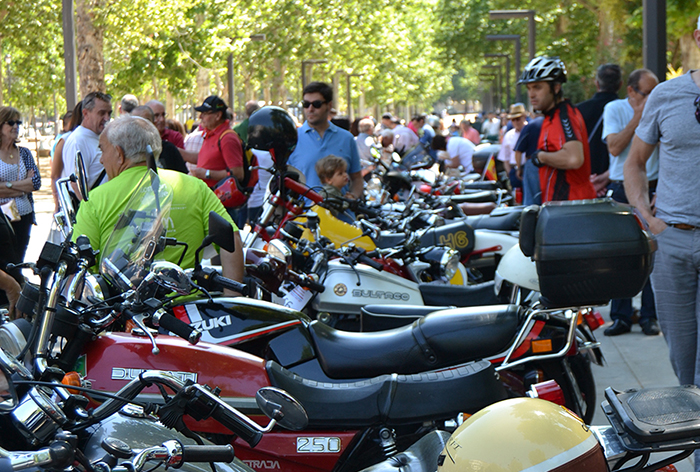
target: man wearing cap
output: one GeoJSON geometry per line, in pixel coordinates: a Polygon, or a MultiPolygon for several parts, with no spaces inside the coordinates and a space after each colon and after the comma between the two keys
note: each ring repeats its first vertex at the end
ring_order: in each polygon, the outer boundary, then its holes
{"type": "Polygon", "coordinates": [[[503,162],[504,168],[508,174],[513,187],[518,188],[522,187],[522,181],[517,175],[517,168],[524,162],[517,162],[515,154],[515,146],[519,138],[521,130],[527,123],[526,111],[523,104],[519,103],[511,106],[510,111],[507,117],[511,122],[514,127],[505,133],[497,159],[503,162]]]}
{"type": "Polygon", "coordinates": [[[352,134],[330,122],[329,117],[332,106],[333,90],[331,86],[322,82],[311,82],[303,88],[303,105],[306,121],[298,130],[298,140],[296,148],[289,158],[288,164],[300,170],[304,176],[309,187],[319,189],[323,186],[315,170],[315,163],[327,155],[331,154],[344,158],[348,164],[347,171],[350,177],[349,191],[344,194],[346,198],[356,199],[363,195],[364,181],[362,177],[360,159],[356,143],[352,134]]]}

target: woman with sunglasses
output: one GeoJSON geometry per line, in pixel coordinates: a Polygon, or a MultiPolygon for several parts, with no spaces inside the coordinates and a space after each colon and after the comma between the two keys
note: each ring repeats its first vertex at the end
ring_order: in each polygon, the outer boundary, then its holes
{"type": "Polygon", "coordinates": [[[33,201],[31,193],[41,187],[41,178],[33,157],[29,149],[16,146],[21,123],[19,110],[11,107],[1,107],[0,112],[0,205],[10,204],[17,213],[18,218],[12,223],[17,242],[17,251],[20,261],[23,261],[30,235],[31,225],[35,223],[33,201]]]}

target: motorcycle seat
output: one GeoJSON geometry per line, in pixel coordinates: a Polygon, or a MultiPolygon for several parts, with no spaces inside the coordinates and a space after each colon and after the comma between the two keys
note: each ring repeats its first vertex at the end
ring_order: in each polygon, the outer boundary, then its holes
{"type": "Polygon", "coordinates": [[[378,237],[372,240],[378,248],[383,249],[388,249],[397,247],[401,245],[405,242],[407,237],[405,233],[394,233],[386,231],[382,231],[378,237]]]}
{"type": "Polygon", "coordinates": [[[477,215],[467,217],[467,223],[475,229],[481,229],[505,231],[519,231],[522,212],[523,207],[513,207],[513,211],[500,211],[494,210],[491,214],[485,215],[477,215]]]}
{"type": "Polygon", "coordinates": [[[498,305],[481,307],[458,308],[436,312],[423,317],[406,326],[389,330],[365,333],[340,331],[318,321],[311,322],[308,328],[320,366],[328,377],[336,379],[369,378],[384,374],[412,374],[442,368],[489,357],[502,352],[514,338],[519,325],[519,307],[515,305],[498,305]]]}
{"type": "Polygon", "coordinates": [[[496,190],[499,188],[499,184],[494,181],[474,181],[470,182],[462,182],[462,188],[466,190],[496,190]]]}
{"type": "Polygon", "coordinates": [[[436,311],[452,308],[456,306],[441,306],[407,305],[367,305],[361,308],[360,324],[361,326],[360,331],[365,332],[392,329],[409,324],[415,320],[436,311]]]}
{"type": "Polygon", "coordinates": [[[485,191],[476,191],[468,193],[457,195],[452,195],[450,198],[451,202],[456,204],[463,203],[473,203],[492,202],[496,202],[498,199],[498,195],[496,191],[483,190],[485,191]]]}
{"type": "Polygon", "coordinates": [[[452,418],[461,412],[474,412],[481,408],[506,397],[505,389],[496,376],[490,362],[481,360],[456,366],[451,368],[410,375],[389,374],[363,380],[333,383],[310,380],[291,372],[272,360],[265,363],[271,386],[283,389],[301,402],[309,418],[309,428],[323,428],[342,429],[384,424],[389,426],[452,418]]]}
{"type": "Polygon", "coordinates": [[[439,306],[448,305],[459,307],[494,305],[499,303],[494,290],[494,281],[490,281],[479,284],[467,285],[468,286],[425,283],[419,284],[419,288],[423,301],[425,305],[439,306]]]}

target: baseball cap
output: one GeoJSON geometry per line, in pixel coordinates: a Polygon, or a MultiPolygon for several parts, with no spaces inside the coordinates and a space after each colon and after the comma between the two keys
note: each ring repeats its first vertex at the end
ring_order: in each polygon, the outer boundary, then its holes
{"type": "Polygon", "coordinates": [[[219,97],[215,95],[211,95],[205,99],[202,105],[194,108],[198,112],[224,111],[228,108],[225,102],[219,97]]]}

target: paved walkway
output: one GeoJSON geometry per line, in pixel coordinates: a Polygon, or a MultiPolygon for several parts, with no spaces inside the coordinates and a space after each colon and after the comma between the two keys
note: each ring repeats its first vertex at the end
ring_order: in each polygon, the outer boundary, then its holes
{"type": "MultiPolygon", "coordinates": [[[[604,398],[604,389],[608,386],[621,390],[633,388],[658,387],[677,385],[677,380],[672,370],[668,357],[668,350],[663,336],[645,336],[636,324],[630,333],[615,337],[604,337],[603,330],[611,324],[608,315],[609,309],[606,307],[600,310],[607,322],[605,326],[598,329],[595,333],[601,343],[606,362],[605,367],[593,366],[593,372],[596,380],[598,405],[604,398]]],[[[44,179],[43,189],[35,194],[37,219],[38,226],[33,227],[30,243],[27,254],[27,260],[36,260],[47,237],[52,222],[53,202],[48,179],[44,179]]],[[[676,465],[679,472],[694,472],[691,459],[687,459],[676,465]]],[[[608,424],[601,410],[597,409],[593,423],[595,425],[604,425],[608,424]]]]}

